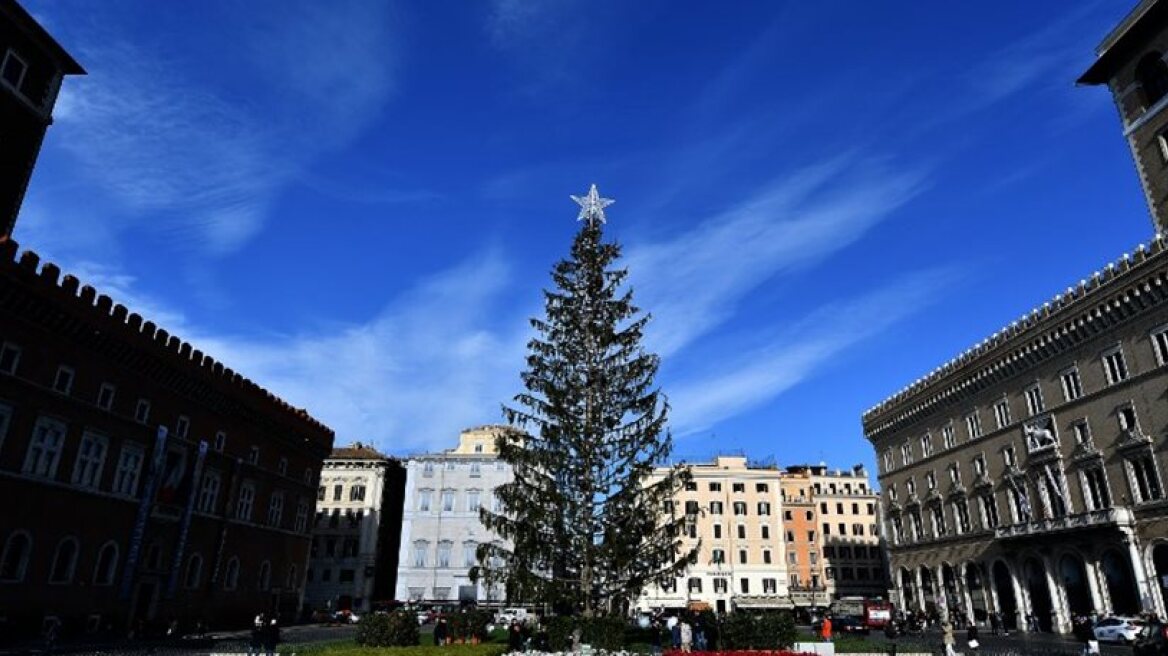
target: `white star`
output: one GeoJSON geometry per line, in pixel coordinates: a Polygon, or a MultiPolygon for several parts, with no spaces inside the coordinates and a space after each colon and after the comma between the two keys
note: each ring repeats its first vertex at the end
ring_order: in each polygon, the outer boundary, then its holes
{"type": "Polygon", "coordinates": [[[600,198],[596,184],[592,184],[589,193],[584,197],[572,195],[569,197],[581,206],[581,210],[577,220],[588,220],[590,224],[595,220],[599,220],[602,224],[606,222],[606,218],[604,212],[604,208],[614,203],[613,199],[600,198]]]}

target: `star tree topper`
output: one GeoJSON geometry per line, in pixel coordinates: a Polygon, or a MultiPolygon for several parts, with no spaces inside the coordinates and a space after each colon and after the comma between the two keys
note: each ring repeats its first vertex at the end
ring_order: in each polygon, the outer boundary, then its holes
{"type": "Polygon", "coordinates": [[[602,225],[607,221],[604,212],[604,208],[614,203],[614,200],[600,197],[598,191],[596,184],[592,184],[589,193],[585,196],[578,196],[572,195],[569,197],[582,208],[578,217],[578,221],[588,220],[590,226],[594,220],[598,220],[602,225]]]}

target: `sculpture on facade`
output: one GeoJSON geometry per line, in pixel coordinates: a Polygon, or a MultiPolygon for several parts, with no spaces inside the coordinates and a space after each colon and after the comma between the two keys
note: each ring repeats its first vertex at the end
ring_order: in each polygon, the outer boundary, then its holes
{"type": "Polygon", "coordinates": [[[1057,439],[1049,427],[1049,419],[1048,426],[1042,426],[1038,424],[1028,424],[1023,426],[1023,430],[1027,440],[1028,451],[1032,453],[1057,446],[1057,439]]]}

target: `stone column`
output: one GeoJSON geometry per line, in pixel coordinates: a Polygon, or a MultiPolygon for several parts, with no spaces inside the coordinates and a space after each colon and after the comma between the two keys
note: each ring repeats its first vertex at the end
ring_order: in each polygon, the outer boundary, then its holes
{"type": "Polygon", "coordinates": [[[1110,597],[1110,592],[1107,588],[1106,581],[1102,573],[1097,553],[1092,553],[1090,557],[1085,560],[1085,566],[1088,572],[1092,587],[1098,594],[1098,599],[1099,605],[1096,610],[1102,615],[1112,615],[1112,607],[1110,597]]]}
{"type": "Polygon", "coordinates": [[[1025,616],[1031,612],[1031,606],[1029,596],[1029,591],[1021,584],[1015,567],[1007,563],[1007,565],[1016,602],[1016,608],[1015,615],[1016,625],[1020,631],[1026,628],[1025,616]]]}
{"type": "Polygon", "coordinates": [[[1147,572],[1144,566],[1143,560],[1140,556],[1138,542],[1135,535],[1129,529],[1124,531],[1122,540],[1127,548],[1141,605],[1141,610],[1145,612],[1154,611],[1155,607],[1152,601],[1152,593],[1150,589],[1147,572]]]}
{"type": "Polygon", "coordinates": [[[916,582],[916,593],[918,609],[924,612],[925,606],[923,587],[923,580],[920,574],[920,566],[915,566],[912,571],[916,582]]]}
{"type": "Polygon", "coordinates": [[[1083,558],[1083,564],[1092,604],[1092,610],[1099,614],[1104,613],[1105,601],[1101,592],[1098,577],[1097,569],[1092,558],[1083,558]]]}
{"type": "Polygon", "coordinates": [[[1168,613],[1166,609],[1162,585],[1152,555],[1152,547],[1149,547],[1144,556],[1143,560],[1148,577],[1148,585],[1152,600],[1156,610],[1157,615],[1162,618],[1168,617],[1168,613]]]}
{"type": "Polygon", "coordinates": [[[1001,607],[996,587],[996,583],[992,576],[992,565],[988,565],[978,562],[977,566],[982,575],[983,585],[986,591],[986,596],[987,612],[991,613],[999,611],[1001,607]]]}
{"type": "MultiPolygon", "coordinates": [[[[944,615],[947,615],[956,609],[949,608],[949,601],[947,591],[945,587],[943,575],[943,565],[939,565],[934,568],[934,601],[939,598],[944,602],[944,615]]],[[[940,611],[941,606],[938,605],[940,611]]]]}
{"type": "MultiPolygon", "coordinates": [[[[967,566],[962,566],[956,580],[957,580],[958,590],[964,606],[964,610],[970,622],[976,622],[974,607],[972,601],[972,597],[966,576],[967,572],[967,566]]],[[[984,589],[983,591],[983,599],[984,597],[984,589]]]]}
{"type": "Polygon", "coordinates": [[[1069,633],[1071,625],[1063,588],[1059,581],[1055,578],[1051,560],[1048,556],[1043,556],[1042,560],[1047,585],[1052,604],[1052,629],[1059,633],[1069,633]]]}

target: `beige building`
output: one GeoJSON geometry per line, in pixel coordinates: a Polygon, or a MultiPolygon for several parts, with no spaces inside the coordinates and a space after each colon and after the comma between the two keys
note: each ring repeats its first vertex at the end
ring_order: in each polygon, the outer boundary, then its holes
{"type": "Polygon", "coordinates": [[[818,523],[818,546],[822,555],[824,580],[828,596],[832,599],[848,597],[886,598],[888,591],[884,550],[877,515],[878,496],[869,484],[867,471],[860,465],[848,470],[829,470],[825,465],[815,466],[789,467],[788,472],[803,470],[810,472],[811,496],[816,508],[818,523]]]}
{"type": "Polygon", "coordinates": [[[691,465],[693,480],[680,494],[671,511],[693,517],[684,534],[685,549],[701,541],[697,563],[684,575],[665,588],[652,587],[643,594],[638,604],[641,610],[686,608],[696,603],[720,612],[747,607],[789,607],[782,522],[782,507],[779,469],[750,467],[745,456],[718,456],[712,463],[691,465]]]}
{"type": "MultiPolygon", "coordinates": [[[[1168,290],[1168,254],[1159,231],[1155,239],[1103,268],[863,414],[864,431],[877,453],[894,586],[904,607],[960,611],[982,620],[988,611],[1000,611],[1009,625],[1020,626],[1026,614],[1035,614],[1044,630],[1069,631],[1072,614],[1093,612],[1127,614],[1149,611],[1165,616],[1163,581],[1168,580],[1168,501],[1164,494],[1165,435],[1168,430],[1168,290]]],[[[1153,158],[1163,179],[1163,162],[1148,155],[1144,139],[1164,141],[1163,134],[1142,131],[1164,121],[1168,73],[1159,47],[1168,31],[1165,2],[1144,2],[1104,42],[1099,60],[1080,81],[1108,83],[1115,94],[1158,227],[1162,225],[1159,184],[1148,183],[1153,158]]]]}

